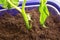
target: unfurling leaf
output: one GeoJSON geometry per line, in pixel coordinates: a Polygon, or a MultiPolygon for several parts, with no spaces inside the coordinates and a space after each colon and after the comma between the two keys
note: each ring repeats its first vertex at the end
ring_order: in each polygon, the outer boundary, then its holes
{"type": "Polygon", "coordinates": [[[49,12],[46,4],[47,2],[47,0],[41,0],[41,3],[39,7],[40,17],[40,24],[43,26],[44,25],[46,20],[49,15],[49,12]]]}

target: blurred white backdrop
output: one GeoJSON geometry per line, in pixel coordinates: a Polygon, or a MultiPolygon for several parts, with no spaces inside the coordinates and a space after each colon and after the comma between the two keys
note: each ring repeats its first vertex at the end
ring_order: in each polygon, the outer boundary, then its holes
{"type": "MultiPolygon", "coordinates": [[[[53,2],[60,6],[60,0],[47,0],[53,2]]],[[[39,2],[41,0],[26,0],[29,2],[39,2]]],[[[18,1],[22,1],[24,0],[20,0],[18,1]]]]}

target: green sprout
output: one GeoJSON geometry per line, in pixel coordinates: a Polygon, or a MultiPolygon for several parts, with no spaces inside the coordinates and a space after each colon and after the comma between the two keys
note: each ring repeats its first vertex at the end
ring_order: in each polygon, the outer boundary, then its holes
{"type": "Polygon", "coordinates": [[[41,0],[41,3],[39,7],[40,17],[40,19],[39,20],[41,25],[45,28],[46,28],[45,23],[46,20],[49,15],[49,12],[46,4],[47,2],[47,0],[41,0]]]}
{"type": "Polygon", "coordinates": [[[8,8],[6,9],[14,8],[18,10],[21,14],[22,15],[26,25],[26,27],[29,31],[32,27],[29,21],[28,15],[26,14],[25,9],[26,0],[24,0],[23,5],[22,3],[22,8],[21,10],[18,6],[17,8],[19,0],[0,0],[0,4],[4,5],[3,6],[3,8],[8,8]]]}

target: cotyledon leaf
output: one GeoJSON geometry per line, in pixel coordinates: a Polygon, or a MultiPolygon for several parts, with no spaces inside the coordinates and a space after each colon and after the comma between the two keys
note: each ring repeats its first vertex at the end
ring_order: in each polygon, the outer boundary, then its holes
{"type": "MultiPolygon", "coordinates": [[[[8,8],[6,9],[14,8],[6,1],[8,0],[0,0],[0,5],[1,3],[3,8],[8,8]]],[[[18,6],[18,1],[20,0],[10,0],[14,5],[18,6]]]]}
{"type": "MultiPolygon", "coordinates": [[[[18,4],[19,0],[10,0],[14,5],[18,6],[18,4]]],[[[13,8],[13,6],[11,6],[8,2],[8,8],[13,8]]]]}
{"type": "Polygon", "coordinates": [[[0,0],[0,4],[2,4],[3,8],[7,8],[8,2],[7,4],[7,0],[0,0]]]}

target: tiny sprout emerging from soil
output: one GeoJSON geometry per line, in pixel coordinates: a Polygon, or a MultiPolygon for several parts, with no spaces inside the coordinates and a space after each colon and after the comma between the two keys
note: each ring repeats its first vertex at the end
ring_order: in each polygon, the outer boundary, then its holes
{"type": "Polygon", "coordinates": [[[45,28],[48,28],[45,26],[45,22],[48,16],[49,16],[49,12],[46,4],[47,2],[47,0],[41,0],[41,3],[39,7],[40,16],[40,20],[39,20],[41,25],[45,28]]]}
{"type": "Polygon", "coordinates": [[[22,4],[22,8],[21,10],[18,6],[17,8],[19,0],[0,0],[0,4],[4,5],[3,6],[3,8],[8,8],[6,9],[14,8],[18,10],[20,13],[21,11],[21,15],[22,15],[26,25],[26,27],[29,31],[32,27],[29,21],[30,19],[30,17],[28,17],[25,11],[25,8],[26,0],[24,0],[24,2],[22,4]]]}

